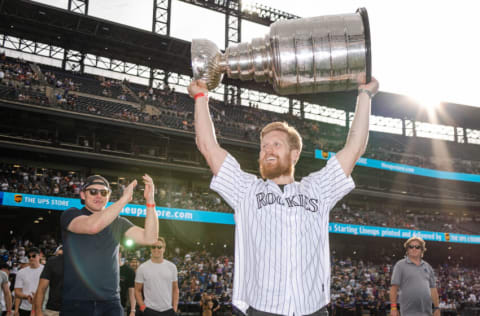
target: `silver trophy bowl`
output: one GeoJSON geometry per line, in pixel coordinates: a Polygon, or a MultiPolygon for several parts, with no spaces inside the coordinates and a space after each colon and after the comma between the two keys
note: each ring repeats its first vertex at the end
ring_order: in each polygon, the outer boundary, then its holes
{"type": "Polygon", "coordinates": [[[254,80],[258,82],[270,82],[276,92],[280,95],[305,94],[327,92],[347,91],[357,89],[359,85],[369,82],[371,78],[371,47],[368,15],[365,8],[361,8],[352,14],[333,15],[289,20],[280,20],[271,25],[269,34],[262,38],[256,38],[248,43],[241,43],[228,47],[223,54],[213,42],[205,39],[193,39],[191,48],[192,66],[194,79],[203,79],[210,90],[218,86],[225,72],[229,78],[244,80],[254,80]]]}

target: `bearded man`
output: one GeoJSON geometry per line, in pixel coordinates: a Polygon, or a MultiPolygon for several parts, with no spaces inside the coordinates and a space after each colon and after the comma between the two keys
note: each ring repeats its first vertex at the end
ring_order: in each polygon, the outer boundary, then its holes
{"type": "Polygon", "coordinates": [[[259,166],[262,179],[241,170],[237,161],[217,143],[208,105],[208,91],[203,81],[193,81],[188,88],[190,96],[195,99],[195,125],[197,145],[214,174],[210,187],[220,194],[235,211],[235,256],[233,304],[249,316],[295,315],[329,315],[326,307],[330,300],[330,264],[328,226],[329,212],[337,202],[355,187],[350,175],[356,162],[364,152],[367,144],[372,97],[378,90],[378,82],[373,78],[369,84],[359,86],[356,112],[345,147],[329,160],[324,168],[296,182],[294,176],[294,168],[300,157],[302,146],[302,139],[296,129],[283,122],[273,122],[264,127],[260,136],[259,166]]]}

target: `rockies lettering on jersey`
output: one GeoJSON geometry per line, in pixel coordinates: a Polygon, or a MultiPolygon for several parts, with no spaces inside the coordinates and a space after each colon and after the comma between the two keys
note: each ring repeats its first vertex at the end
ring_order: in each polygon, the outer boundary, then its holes
{"type": "Polygon", "coordinates": [[[258,210],[264,206],[270,205],[276,203],[280,205],[284,206],[286,200],[288,207],[296,207],[300,206],[309,211],[314,212],[318,211],[318,199],[311,199],[307,196],[301,194],[283,198],[279,195],[273,193],[269,193],[265,194],[265,192],[261,192],[256,195],[257,199],[257,206],[258,210]]]}
{"type": "Polygon", "coordinates": [[[245,313],[250,305],[255,309],[270,313],[285,315],[308,315],[320,309],[330,301],[330,255],[328,233],[329,212],[337,202],[354,188],[353,180],[346,176],[335,156],[329,160],[324,168],[305,177],[301,181],[285,185],[283,192],[273,181],[260,179],[253,175],[242,171],[238,163],[231,155],[227,155],[217,175],[212,178],[211,189],[219,193],[235,211],[235,255],[233,304],[245,313]]]}

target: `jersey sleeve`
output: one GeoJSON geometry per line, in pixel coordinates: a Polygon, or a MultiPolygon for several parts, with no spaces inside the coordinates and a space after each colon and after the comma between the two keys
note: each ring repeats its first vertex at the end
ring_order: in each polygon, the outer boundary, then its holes
{"type": "Polygon", "coordinates": [[[257,180],[257,176],[242,171],[239,164],[234,157],[229,154],[228,153],[217,175],[213,177],[210,186],[210,188],[216,192],[235,210],[236,210],[239,203],[245,196],[248,189],[257,180]]]}
{"type": "Polygon", "coordinates": [[[351,177],[347,177],[336,157],[334,155],[327,163],[325,167],[318,171],[313,173],[302,179],[302,185],[306,186],[308,190],[312,192],[320,201],[324,201],[327,211],[330,211],[335,205],[335,204],[356,187],[351,177]]]}

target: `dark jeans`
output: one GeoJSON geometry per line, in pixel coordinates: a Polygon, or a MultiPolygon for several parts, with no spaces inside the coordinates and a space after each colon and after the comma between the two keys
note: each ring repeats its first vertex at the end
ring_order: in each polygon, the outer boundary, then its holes
{"type": "MultiPolygon", "coordinates": [[[[31,312],[32,311],[24,310],[19,308],[19,315],[22,316],[30,316],[31,312]]],[[[13,312],[13,309],[12,310],[13,312]]]]}
{"type": "Polygon", "coordinates": [[[159,312],[149,308],[146,308],[143,313],[144,316],[175,316],[175,313],[173,309],[171,309],[161,312],[159,312]]]}
{"type": "Polygon", "coordinates": [[[123,316],[124,314],[123,308],[120,303],[120,300],[104,301],[91,301],[69,300],[65,300],[62,304],[62,311],[60,312],[60,316],[123,316]]]}
{"type": "MultiPolygon", "coordinates": [[[[251,307],[249,307],[247,311],[247,316],[279,316],[281,315],[266,312],[260,311],[255,309],[251,307]]],[[[304,316],[328,316],[328,311],[326,307],[324,307],[311,314],[304,316]]]]}
{"type": "Polygon", "coordinates": [[[32,311],[26,310],[24,310],[19,308],[19,315],[22,316],[30,316],[31,312],[32,311]]]}

